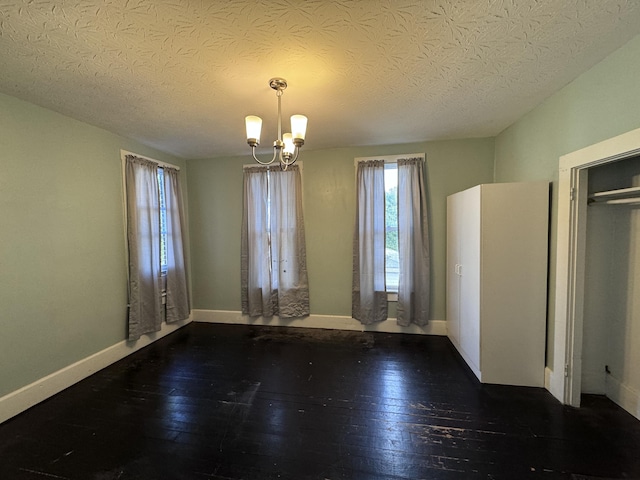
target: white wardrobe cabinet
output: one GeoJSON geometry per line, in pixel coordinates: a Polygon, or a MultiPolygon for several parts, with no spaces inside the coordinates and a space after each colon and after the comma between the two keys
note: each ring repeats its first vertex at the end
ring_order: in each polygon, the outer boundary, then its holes
{"type": "Polygon", "coordinates": [[[466,362],[482,383],[544,387],[547,286],[547,261],[549,198],[549,186],[547,182],[483,184],[447,197],[447,292],[446,309],[448,336],[466,362]]]}

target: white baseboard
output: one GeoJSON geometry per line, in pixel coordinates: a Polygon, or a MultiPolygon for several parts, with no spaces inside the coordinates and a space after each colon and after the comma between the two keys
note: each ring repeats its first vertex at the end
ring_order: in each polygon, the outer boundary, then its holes
{"type": "Polygon", "coordinates": [[[546,390],[550,391],[551,387],[551,379],[552,371],[549,367],[545,367],[544,386],[546,390]]]}
{"type": "Polygon", "coordinates": [[[122,341],[114,345],[70,365],[0,398],[0,423],[11,418],[108,366],[145,347],[193,321],[215,323],[282,326],[337,329],[357,331],[373,331],[389,333],[402,333],[446,336],[446,320],[434,320],[424,327],[413,325],[406,327],[398,326],[396,320],[392,319],[372,325],[363,325],[352,317],[315,315],[300,319],[290,320],[254,318],[247,317],[236,311],[200,310],[193,310],[189,320],[172,324],[163,324],[160,331],[148,336],[144,336],[135,342],[122,341]]]}
{"type": "Polygon", "coordinates": [[[565,398],[565,391],[564,387],[565,381],[564,372],[557,372],[549,367],[545,367],[545,388],[560,402],[564,404],[566,403],[565,398]]]}
{"type": "Polygon", "coordinates": [[[192,310],[192,317],[194,322],[254,325],[280,326],[345,330],[358,331],[369,331],[389,333],[401,333],[446,336],[446,320],[432,320],[424,327],[413,325],[406,327],[398,326],[396,319],[391,319],[371,325],[363,325],[352,317],[325,315],[312,315],[299,319],[285,320],[275,317],[266,319],[262,317],[255,318],[244,315],[238,311],[206,310],[192,310]]]}
{"type": "Polygon", "coordinates": [[[0,423],[1,423],[65,389],[142,348],[190,323],[191,319],[166,325],[164,322],[160,331],[150,335],[146,335],[134,342],[122,341],[38,380],[0,398],[0,423]]]}
{"type": "Polygon", "coordinates": [[[622,383],[612,375],[606,375],[606,396],[616,403],[625,410],[635,417],[640,420],[640,392],[622,383]]]}

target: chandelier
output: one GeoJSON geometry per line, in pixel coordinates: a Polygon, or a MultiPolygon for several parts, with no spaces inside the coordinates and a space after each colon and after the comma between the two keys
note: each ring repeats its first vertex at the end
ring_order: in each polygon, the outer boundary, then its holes
{"type": "Polygon", "coordinates": [[[278,127],[277,138],[273,144],[273,158],[269,161],[262,161],[257,158],[255,152],[256,147],[260,142],[260,136],[262,124],[262,120],[259,116],[250,115],[245,118],[247,137],[247,142],[252,150],[252,155],[255,161],[263,165],[267,165],[272,164],[277,158],[285,171],[289,165],[293,165],[298,158],[299,150],[304,144],[307,122],[307,116],[297,114],[291,116],[291,133],[282,133],[281,104],[281,98],[284,91],[287,87],[287,83],[285,79],[281,78],[273,78],[269,80],[269,86],[276,91],[278,106],[278,127]]]}

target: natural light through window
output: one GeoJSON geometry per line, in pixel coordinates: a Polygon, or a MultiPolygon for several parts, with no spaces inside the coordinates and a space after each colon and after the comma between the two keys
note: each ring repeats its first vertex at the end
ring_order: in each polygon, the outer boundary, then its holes
{"type": "Polygon", "coordinates": [[[168,264],[167,247],[167,224],[166,207],[164,185],[165,185],[164,178],[164,170],[158,167],[157,171],[159,194],[160,234],[160,249],[161,271],[166,274],[168,264]]]}
{"type": "Polygon", "coordinates": [[[398,293],[399,269],[398,240],[397,184],[398,176],[397,163],[385,163],[384,181],[385,195],[385,239],[386,243],[385,252],[385,271],[386,289],[388,293],[398,293]]]}

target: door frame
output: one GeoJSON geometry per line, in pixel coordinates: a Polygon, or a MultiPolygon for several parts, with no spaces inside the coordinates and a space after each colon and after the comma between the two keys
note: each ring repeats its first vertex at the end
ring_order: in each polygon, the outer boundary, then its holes
{"type": "Polygon", "coordinates": [[[556,268],[554,340],[552,369],[549,373],[548,390],[559,400],[567,405],[579,406],[581,390],[584,288],[584,275],[586,236],[586,224],[588,169],[593,167],[640,155],[640,128],[559,157],[559,166],[556,250],[556,268]]]}

